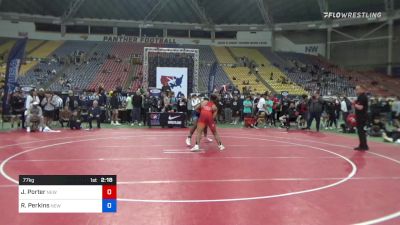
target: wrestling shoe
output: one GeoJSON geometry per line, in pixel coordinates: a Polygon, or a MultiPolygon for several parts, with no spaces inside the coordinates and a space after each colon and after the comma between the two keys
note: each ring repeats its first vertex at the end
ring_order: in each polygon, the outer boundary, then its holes
{"type": "Polygon", "coordinates": [[[192,152],[196,152],[200,151],[199,145],[195,145],[190,151],[192,152]]]}
{"type": "Polygon", "coordinates": [[[42,131],[43,132],[51,132],[51,129],[47,126],[45,126],[42,131]]]}
{"type": "Polygon", "coordinates": [[[187,137],[186,140],[186,145],[189,146],[191,145],[191,138],[187,137]]]}

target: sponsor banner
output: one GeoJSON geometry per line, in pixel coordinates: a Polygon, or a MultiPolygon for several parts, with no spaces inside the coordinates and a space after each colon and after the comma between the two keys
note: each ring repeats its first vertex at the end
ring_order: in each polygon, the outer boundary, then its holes
{"type": "Polygon", "coordinates": [[[160,117],[160,125],[164,127],[184,127],[185,123],[184,125],[185,118],[186,118],[184,113],[162,113],[160,117]]]}
{"type": "Polygon", "coordinates": [[[124,42],[143,43],[148,43],[153,44],[151,43],[158,44],[176,44],[176,39],[174,38],[153,37],[148,37],[128,36],[123,35],[119,36],[112,36],[108,35],[104,36],[103,37],[103,41],[110,42],[124,42]]]}
{"type": "Polygon", "coordinates": [[[185,127],[186,114],[182,113],[170,113],[166,112],[162,113],[158,112],[152,112],[154,113],[149,113],[149,117],[148,115],[149,121],[149,126],[153,126],[172,127],[185,127]]]}
{"type": "Polygon", "coordinates": [[[160,113],[149,113],[149,117],[148,115],[149,121],[149,126],[160,126],[160,113]]]}
{"type": "Polygon", "coordinates": [[[188,70],[187,68],[179,67],[157,67],[156,72],[157,79],[156,88],[160,89],[166,84],[168,84],[173,92],[174,92],[176,97],[183,94],[187,97],[188,87],[188,70]]]}
{"type": "Polygon", "coordinates": [[[17,82],[17,78],[19,73],[20,65],[21,67],[21,62],[24,56],[27,39],[25,38],[23,39],[19,39],[15,44],[11,50],[9,54],[7,63],[5,81],[4,93],[3,100],[3,104],[2,106],[3,110],[3,114],[7,115],[9,112],[10,107],[9,103],[11,96],[11,94],[14,90],[16,86],[18,86],[17,82]]]}

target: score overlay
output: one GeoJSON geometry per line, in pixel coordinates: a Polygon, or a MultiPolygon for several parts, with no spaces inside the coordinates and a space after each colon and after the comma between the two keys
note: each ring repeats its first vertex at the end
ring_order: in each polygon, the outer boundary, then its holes
{"type": "Polygon", "coordinates": [[[19,212],[22,213],[112,213],[117,211],[117,179],[116,175],[19,175],[19,212]]]}

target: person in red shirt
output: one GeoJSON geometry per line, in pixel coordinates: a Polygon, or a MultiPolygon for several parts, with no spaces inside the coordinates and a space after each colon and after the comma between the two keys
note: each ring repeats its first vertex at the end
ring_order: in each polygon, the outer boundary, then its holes
{"type": "Polygon", "coordinates": [[[201,136],[205,128],[208,127],[212,132],[214,136],[217,141],[219,150],[224,150],[225,148],[222,144],[221,140],[217,131],[216,128],[215,120],[217,116],[218,112],[217,105],[216,107],[217,96],[213,94],[213,95],[210,96],[210,101],[206,100],[202,102],[199,106],[200,110],[200,116],[197,123],[197,131],[196,142],[195,146],[190,150],[194,152],[199,151],[200,151],[199,143],[201,138],[201,136]]]}

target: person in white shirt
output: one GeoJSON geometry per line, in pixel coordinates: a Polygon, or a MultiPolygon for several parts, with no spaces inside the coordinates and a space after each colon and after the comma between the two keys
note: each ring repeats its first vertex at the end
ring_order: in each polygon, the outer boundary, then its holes
{"type": "Polygon", "coordinates": [[[25,106],[26,113],[24,114],[27,114],[27,110],[29,110],[33,103],[34,102],[40,102],[40,100],[38,96],[36,91],[35,90],[31,90],[29,94],[26,95],[25,106]]]}
{"type": "Polygon", "coordinates": [[[257,114],[258,118],[256,123],[254,127],[255,128],[257,129],[259,127],[257,127],[259,122],[263,122],[265,126],[266,107],[267,107],[265,98],[265,94],[262,94],[257,104],[257,114]]]}
{"type": "MultiPolygon", "coordinates": [[[[192,136],[197,129],[197,120],[199,119],[200,113],[198,110],[202,100],[196,95],[193,95],[191,103],[193,107],[192,115],[192,119],[193,125],[189,132],[189,134],[187,137],[185,143],[186,141],[187,146],[190,146],[191,144],[191,140],[192,136]]],[[[208,137],[207,136],[207,126],[203,129],[204,136],[208,142],[212,142],[214,140],[208,137]]],[[[208,102],[208,98],[203,98],[203,100],[207,100],[208,102]]]]}
{"type": "Polygon", "coordinates": [[[38,124],[38,130],[41,131],[44,123],[43,113],[38,101],[36,101],[32,103],[32,104],[27,110],[26,123],[27,129],[26,127],[27,132],[31,132],[31,122],[37,122],[38,124]]]}
{"type": "Polygon", "coordinates": [[[348,101],[347,97],[344,96],[341,98],[340,107],[342,115],[342,117],[346,125],[346,127],[348,127],[347,120],[347,118],[349,114],[351,109],[351,105],[349,105],[349,99],[348,101]]]}
{"type": "Polygon", "coordinates": [[[261,96],[257,104],[257,105],[258,112],[265,112],[266,102],[265,98],[263,97],[265,96],[261,96]]]}
{"type": "Polygon", "coordinates": [[[128,94],[128,95],[125,101],[126,101],[126,109],[128,117],[128,123],[132,123],[130,124],[133,125],[132,114],[133,106],[132,99],[132,95],[128,94]]]}
{"type": "MultiPolygon", "coordinates": [[[[191,101],[192,110],[193,109],[195,109],[198,104],[200,104],[201,100],[200,99],[197,95],[193,95],[191,101]]],[[[197,112],[196,114],[195,110],[193,110],[192,113],[192,121],[196,121],[197,119],[197,112]]]]}

